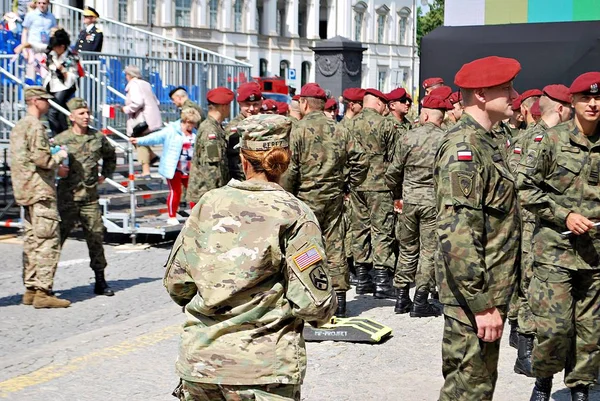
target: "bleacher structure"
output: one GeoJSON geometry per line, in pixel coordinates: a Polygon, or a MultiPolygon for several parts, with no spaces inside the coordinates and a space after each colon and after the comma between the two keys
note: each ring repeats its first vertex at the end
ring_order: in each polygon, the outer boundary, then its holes
{"type": "MultiPolygon", "coordinates": [[[[125,84],[124,68],[129,65],[137,65],[146,79],[150,82],[159,101],[164,123],[178,119],[178,111],[167,95],[176,86],[186,86],[191,99],[202,106],[206,106],[205,94],[209,89],[219,86],[225,86],[234,90],[250,76],[250,65],[180,41],[170,39],[148,31],[112,20],[100,18],[98,22],[104,33],[103,53],[79,53],[86,75],[79,81],[76,95],[86,99],[92,111],[93,120],[90,124],[104,133],[117,150],[118,164],[114,177],[100,186],[100,203],[107,232],[130,235],[134,242],[138,234],[155,234],[164,236],[169,232],[181,230],[181,225],[172,226],[166,225],[166,218],[160,215],[166,212],[167,187],[162,177],[152,173],[153,179],[138,179],[134,173],[139,167],[134,158],[136,153],[124,134],[127,117],[120,111],[125,99],[125,84]]],[[[0,30],[0,149],[3,149],[4,159],[0,174],[3,178],[6,199],[7,180],[10,174],[6,157],[10,131],[15,122],[25,114],[23,90],[29,82],[25,82],[25,63],[22,57],[12,54],[20,39],[11,32],[0,30]]],[[[69,32],[74,42],[83,25],[83,10],[51,1],[51,10],[58,20],[58,24],[69,32]]],[[[7,219],[11,211],[11,202],[7,201],[4,210],[0,210],[0,226],[20,227],[19,218],[7,219]]],[[[12,8],[12,0],[1,0],[3,14],[12,8]]],[[[179,221],[184,221],[187,214],[182,210],[179,221]]],[[[13,216],[18,213],[12,208],[13,216]]]]}

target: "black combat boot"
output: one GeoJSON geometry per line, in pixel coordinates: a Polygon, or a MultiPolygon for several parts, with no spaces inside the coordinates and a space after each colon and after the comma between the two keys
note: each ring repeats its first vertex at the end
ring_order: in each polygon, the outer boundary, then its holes
{"type": "Polygon", "coordinates": [[[534,340],[533,336],[527,335],[519,334],[518,345],[518,356],[515,363],[514,368],[515,373],[522,374],[528,377],[533,377],[531,370],[532,366],[532,353],[534,344],[534,340]]]}
{"type": "Polygon", "coordinates": [[[430,293],[431,297],[431,300],[438,302],[439,302],[439,293],[436,289],[432,289],[430,293]]]}
{"type": "Polygon", "coordinates": [[[358,282],[354,264],[354,259],[351,257],[346,259],[349,267],[349,284],[353,286],[357,286],[358,282]]]}
{"type": "Polygon", "coordinates": [[[360,295],[366,294],[373,293],[375,289],[369,273],[370,267],[369,265],[356,264],[356,276],[357,280],[356,289],[356,293],[360,295]]]}
{"type": "Polygon", "coordinates": [[[509,345],[514,348],[518,350],[518,324],[517,320],[510,320],[509,323],[511,328],[510,330],[509,341],[509,345]]]}
{"type": "Polygon", "coordinates": [[[346,316],[346,292],[336,292],[336,296],[338,304],[335,314],[336,317],[338,317],[342,318],[346,316]]]}
{"type": "Polygon", "coordinates": [[[395,290],[392,284],[392,279],[386,269],[379,269],[374,271],[374,278],[375,288],[374,297],[380,299],[385,299],[387,298],[392,299],[396,298],[395,290]]]}
{"type": "Polygon", "coordinates": [[[571,388],[571,400],[574,401],[588,401],[589,399],[589,388],[586,386],[580,385],[573,388],[571,388]]]}
{"type": "Polygon", "coordinates": [[[395,314],[404,314],[410,312],[413,305],[409,295],[409,291],[410,285],[405,286],[400,288],[396,288],[396,302],[394,310],[395,314]]]}
{"type": "Polygon", "coordinates": [[[531,401],[550,401],[552,384],[552,377],[548,378],[537,378],[534,387],[530,400],[531,401]]]}
{"type": "Polygon", "coordinates": [[[415,291],[414,302],[412,308],[410,312],[410,317],[435,317],[441,315],[441,311],[434,306],[428,303],[429,290],[422,288],[415,291]]]}
{"type": "Polygon", "coordinates": [[[94,293],[98,295],[113,296],[114,294],[113,290],[109,287],[105,279],[104,275],[104,271],[100,271],[95,271],[95,280],[94,293]]]}

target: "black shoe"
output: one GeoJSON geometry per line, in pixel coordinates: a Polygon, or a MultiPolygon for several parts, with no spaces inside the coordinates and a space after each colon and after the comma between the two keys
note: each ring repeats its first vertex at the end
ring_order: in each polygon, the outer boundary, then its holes
{"type": "Polygon", "coordinates": [[[550,401],[552,384],[552,377],[548,378],[537,378],[529,401],[550,401]]]}
{"type": "Polygon", "coordinates": [[[356,289],[356,293],[360,295],[366,294],[373,293],[375,289],[371,277],[369,273],[370,265],[360,265],[356,264],[356,276],[357,280],[356,289]]]}
{"type": "Polygon", "coordinates": [[[394,310],[395,314],[404,314],[410,312],[411,308],[412,308],[413,304],[409,296],[409,291],[410,285],[405,286],[400,288],[396,288],[396,302],[394,310]]]}
{"type": "Polygon", "coordinates": [[[573,388],[571,388],[571,400],[574,401],[588,401],[589,399],[589,387],[580,385],[573,388]]]}
{"type": "Polygon", "coordinates": [[[394,287],[392,285],[392,279],[389,274],[387,270],[383,269],[379,269],[374,271],[374,279],[373,279],[375,286],[374,297],[380,299],[396,299],[396,295],[394,287]]]}
{"type": "Polygon", "coordinates": [[[433,290],[430,292],[431,300],[435,302],[439,302],[439,292],[437,290],[433,290]]]}
{"type": "Polygon", "coordinates": [[[509,345],[514,348],[518,350],[518,322],[515,320],[510,320],[509,323],[511,327],[510,331],[509,340],[509,345]]]}
{"type": "Polygon", "coordinates": [[[151,159],[149,164],[152,166],[156,166],[156,164],[160,162],[160,157],[156,155],[156,156],[151,159]]]}
{"type": "Polygon", "coordinates": [[[518,345],[518,356],[515,363],[514,368],[514,372],[520,374],[524,375],[528,377],[534,377],[531,370],[532,368],[532,354],[534,342],[533,336],[519,334],[518,345]]]}
{"type": "Polygon", "coordinates": [[[349,275],[349,284],[353,286],[357,286],[358,282],[357,276],[354,273],[350,272],[349,275]]]}
{"type": "Polygon", "coordinates": [[[336,292],[336,296],[338,304],[335,314],[336,317],[338,317],[342,318],[346,316],[346,292],[336,292]]]}
{"type": "Polygon", "coordinates": [[[414,300],[412,308],[410,312],[410,317],[436,317],[441,315],[441,311],[434,306],[428,303],[429,290],[420,288],[415,293],[414,300]]]}
{"type": "Polygon", "coordinates": [[[94,293],[98,295],[112,296],[114,295],[114,291],[110,288],[105,280],[104,273],[104,271],[96,271],[95,274],[95,280],[94,293]]]}

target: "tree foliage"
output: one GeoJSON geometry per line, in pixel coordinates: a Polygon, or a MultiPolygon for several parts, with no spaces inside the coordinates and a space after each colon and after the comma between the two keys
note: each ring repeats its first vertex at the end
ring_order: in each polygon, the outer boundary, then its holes
{"type": "Polygon", "coordinates": [[[439,26],[442,26],[444,22],[444,0],[434,0],[430,5],[429,12],[423,16],[421,7],[418,8],[417,13],[417,44],[419,51],[419,56],[421,47],[420,46],[422,37],[429,33],[439,26]]]}

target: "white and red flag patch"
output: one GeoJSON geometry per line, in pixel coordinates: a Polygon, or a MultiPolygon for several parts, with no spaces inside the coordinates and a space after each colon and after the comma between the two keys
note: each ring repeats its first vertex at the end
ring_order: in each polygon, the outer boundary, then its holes
{"type": "Polygon", "coordinates": [[[300,271],[304,271],[309,267],[322,260],[322,257],[314,245],[308,249],[294,256],[293,259],[296,265],[300,271]]]}
{"type": "Polygon", "coordinates": [[[457,154],[458,161],[472,161],[472,152],[470,151],[458,151],[457,154]]]}
{"type": "Polygon", "coordinates": [[[208,134],[208,139],[213,140],[217,139],[217,138],[216,134],[212,133],[208,134]]]}
{"type": "Polygon", "coordinates": [[[514,148],[513,153],[516,154],[520,154],[522,153],[522,149],[520,148],[514,148]]]}
{"type": "Polygon", "coordinates": [[[544,136],[542,135],[544,134],[539,134],[541,135],[537,135],[534,139],[535,142],[541,142],[544,136]]]}

